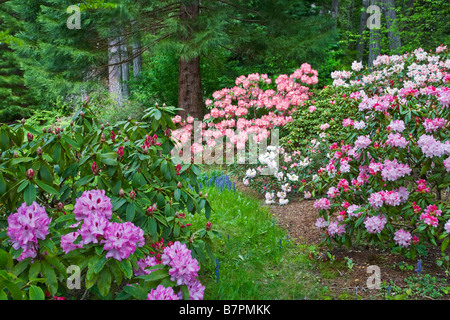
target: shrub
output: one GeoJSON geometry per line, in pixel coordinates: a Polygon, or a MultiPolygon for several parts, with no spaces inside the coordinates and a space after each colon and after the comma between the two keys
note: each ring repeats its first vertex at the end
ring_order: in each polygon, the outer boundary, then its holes
{"type": "MultiPolygon", "coordinates": [[[[156,106],[148,109],[144,118],[149,122],[138,122],[132,119],[120,121],[113,125],[99,123],[94,113],[85,104],[75,115],[71,124],[66,127],[44,128],[42,132],[37,131],[24,121],[10,126],[4,125],[0,126],[0,150],[1,154],[0,173],[0,207],[3,217],[0,222],[2,230],[7,228],[7,218],[23,203],[29,206],[36,202],[46,210],[55,223],[69,223],[73,217],[69,214],[61,217],[61,211],[68,212],[76,211],[76,201],[88,190],[95,189],[104,190],[106,196],[111,202],[112,210],[119,221],[126,221],[143,230],[147,245],[158,243],[163,239],[162,245],[178,241],[186,244],[195,259],[204,264],[214,260],[210,235],[206,230],[191,230],[184,220],[184,212],[197,213],[203,212],[209,219],[211,207],[206,197],[198,194],[199,189],[197,179],[201,173],[197,165],[176,163],[169,155],[174,143],[169,139],[170,131],[174,126],[171,120],[174,108],[156,106]]],[[[6,251],[11,251],[14,258],[20,257],[9,244],[7,235],[5,231],[1,232],[2,248],[6,251]]],[[[50,243],[48,254],[57,256],[61,255],[61,249],[50,243]]],[[[96,255],[100,256],[103,251],[97,248],[96,255]]],[[[89,288],[94,278],[88,277],[89,288]]],[[[58,289],[53,288],[51,292],[55,293],[58,289]]],[[[127,277],[131,274],[128,268],[127,277]]]]}
{"type": "MultiPolygon", "coordinates": [[[[360,242],[362,238],[374,243],[384,243],[397,252],[401,252],[412,258],[418,254],[425,254],[428,246],[440,246],[443,252],[449,244],[449,227],[450,209],[448,199],[442,193],[450,184],[448,124],[449,115],[449,50],[442,46],[433,53],[428,53],[419,48],[413,52],[402,56],[379,56],[374,62],[374,70],[360,72],[361,68],[355,61],[352,72],[344,71],[334,73],[334,86],[342,86],[352,90],[348,100],[342,100],[343,104],[358,102],[358,116],[346,119],[342,124],[347,136],[342,143],[335,143],[330,146],[331,157],[326,165],[319,170],[320,182],[327,190],[327,195],[316,201],[315,206],[319,211],[318,227],[325,229],[324,242],[331,246],[333,241],[340,245],[352,246],[352,241],[360,242]]],[[[315,188],[317,183],[311,182],[309,187],[315,188]]]]}

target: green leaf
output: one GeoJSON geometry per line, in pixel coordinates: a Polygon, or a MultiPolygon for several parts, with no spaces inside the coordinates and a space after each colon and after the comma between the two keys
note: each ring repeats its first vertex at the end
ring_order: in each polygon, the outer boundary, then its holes
{"type": "Polygon", "coordinates": [[[40,272],[41,272],[41,265],[40,261],[35,261],[31,264],[28,275],[29,279],[36,278],[38,277],[40,272]]]}
{"type": "Polygon", "coordinates": [[[133,203],[129,203],[126,210],[126,217],[127,221],[133,222],[135,215],[135,207],[133,203]]]}
{"type": "Polygon", "coordinates": [[[450,237],[449,239],[448,237],[444,239],[441,245],[441,251],[444,252],[448,246],[450,242],[450,237]]]}
{"type": "Polygon", "coordinates": [[[0,195],[2,195],[6,193],[7,188],[7,184],[1,172],[0,174],[0,195]]]}
{"type": "Polygon", "coordinates": [[[31,259],[32,258],[27,258],[21,261],[12,268],[11,273],[17,276],[18,276],[30,265],[31,259]]]}
{"type": "Polygon", "coordinates": [[[11,295],[14,300],[22,300],[23,298],[23,294],[18,285],[11,281],[9,281],[4,279],[0,279],[0,284],[6,287],[9,291],[11,295]]]}
{"type": "Polygon", "coordinates": [[[31,285],[29,289],[29,299],[32,300],[45,300],[45,295],[42,289],[36,286],[32,285],[31,285]]]}
{"type": "Polygon", "coordinates": [[[30,206],[36,199],[36,189],[34,184],[29,184],[25,190],[24,195],[24,199],[28,206],[30,206]]]}
{"type": "Polygon", "coordinates": [[[57,279],[55,271],[49,263],[45,261],[42,261],[42,266],[41,271],[43,275],[46,279],[46,283],[49,291],[51,295],[56,295],[58,287],[57,279]]]}
{"type": "Polygon", "coordinates": [[[60,193],[54,188],[43,181],[39,180],[35,180],[36,184],[43,190],[47,193],[50,194],[56,195],[60,193]]]}
{"type": "Polygon", "coordinates": [[[81,178],[74,183],[74,186],[77,187],[83,186],[89,183],[93,180],[95,176],[93,175],[88,175],[81,178]]]}
{"type": "Polygon", "coordinates": [[[126,278],[130,279],[133,275],[133,270],[131,262],[128,260],[122,260],[118,262],[119,264],[120,269],[123,271],[126,277],[126,278]]]}
{"type": "Polygon", "coordinates": [[[24,179],[20,185],[19,186],[17,190],[18,193],[22,192],[29,184],[29,181],[25,179],[24,179]]]}
{"type": "Polygon", "coordinates": [[[12,267],[13,263],[12,257],[11,254],[10,254],[4,250],[0,249],[0,269],[2,270],[9,269],[12,267]]]}
{"type": "Polygon", "coordinates": [[[106,297],[109,291],[110,291],[111,283],[111,279],[112,279],[110,271],[107,268],[102,270],[97,280],[97,286],[101,295],[105,297],[106,297]]]}
{"type": "Polygon", "coordinates": [[[174,195],[174,199],[177,201],[179,201],[181,196],[181,190],[177,188],[178,189],[175,189],[174,195]]]}
{"type": "Polygon", "coordinates": [[[60,161],[61,155],[61,145],[58,143],[57,143],[54,148],[52,154],[52,158],[54,162],[54,163],[58,163],[60,161]]]}
{"type": "Polygon", "coordinates": [[[143,279],[146,281],[155,281],[170,277],[169,276],[168,272],[165,267],[164,269],[160,269],[153,271],[146,275],[137,276],[137,278],[143,279]]]}

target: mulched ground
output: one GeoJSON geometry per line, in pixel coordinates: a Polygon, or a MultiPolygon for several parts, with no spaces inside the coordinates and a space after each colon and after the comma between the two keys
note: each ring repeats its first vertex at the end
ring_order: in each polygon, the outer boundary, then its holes
{"type": "MultiPolygon", "coordinates": [[[[309,255],[312,260],[317,262],[318,270],[323,285],[330,289],[330,295],[332,299],[362,299],[366,300],[370,299],[375,300],[385,299],[385,291],[382,295],[380,290],[367,288],[367,280],[374,273],[366,271],[368,266],[375,265],[380,268],[380,279],[388,284],[392,281],[395,286],[406,288],[405,278],[416,275],[417,260],[413,261],[402,256],[390,253],[390,251],[368,246],[354,247],[348,250],[344,247],[330,250],[325,245],[309,255]],[[354,265],[350,271],[346,266],[346,257],[352,259],[354,265]],[[399,269],[402,263],[414,270],[399,269]],[[330,261],[327,252],[334,256],[334,264],[330,261]],[[324,269],[326,265],[330,266],[324,269]]],[[[269,210],[276,215],[280,226],[287,230],[289,236],[299,243],[318,246],[322,239],[322,234],[315,226],[317,211],[313,206],[314,200],[304,200],[290,203],[284,206],[269,206],[269,210]]],[[[446,287],[450,285],[444,270],[436,265],[436,258],[441,256],[438,248],[436,251],[430,252],[428,256],[422,258],[422,264],[423,274],[429,274],[441,278],[447,279],[446,287]]],[[[263,196],[239,183],[237,187],[240,191],[263,200],[263,196]]],[[[424,300],[434,300],[425,294],[417,299],[424,300]]],[[[450,299],[450,295],[445,295],[439,299],[450,299]]]]}

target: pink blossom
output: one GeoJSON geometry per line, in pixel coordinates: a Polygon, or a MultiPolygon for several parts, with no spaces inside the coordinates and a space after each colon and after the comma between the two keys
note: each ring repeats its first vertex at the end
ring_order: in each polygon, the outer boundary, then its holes
{"type": "Polygon", "coordinates": [[[382,216],[374,216],[366,218],[364,222],[367,232],[372,234],[379,233],[383,230],[385,225],[387,221],[384,215],[380,215],[382,216]]]}
{"type": "Polygon", "coordinates": [[[198,275],[198,271],[201,269],[196,259],[192,258],[191,252],[186,246],[185,244],[181,244],[178,240],[173,245],[165,248],[161,258],[162,263],[171,267],[169,271],[169,275],[171,276],[171,281],[176,281],[178,285],[188,284],[195,280],[198,275]]]}
{"type": "Polygon", "coordinates": [[[328,199],[326,198],[322,198],[317,200],[316,200],[313,206],[314,206],[314,208],[321,210],[326,210],[330,208],[330,203],[328,199]]]}
{"type": "Polygon", "coordinates": [[[83,243],[73,244],[80,235],[79,232],[71,232],[69,233],[61,236],[60,245],[65,254],[69,253],[69,252],[83,247],[83,243]]]}
{"type": "Polygon", "coordinates": [[[409,247],[411,243],[412,237],[411,233],[406,231],[402,229],[399,230],[395,232],[394,241],[399,245],[403,247],[409,247]]]}
{"type": "Polygon", "coordinates": [[[48,217],[45,208],[40,206],[34,201],[29,207],[24,202],[17,210],[17,212],[10,215],[7,220],[8,224],[7,234],[14,249],[24,249],[18,260],[24,259],[28,257],[35,257],[39,239],[44,240],[49,232],[49,225],[52,219],[48,217]]]}
{"type": "Polygon", "coordinates": [[[140,228],[136,226],[132,223],[128,221],[124,223],[110,223],[104,232],[104,239],[100,242],[104,244],[103,249],[107,251],[106,258],[112,257],[117,260],[127,259],[131,254],[133,254],[137,247],[142,247],[145,243],[144,235],[144,231],[140,228]]]}
{"type": "Polygon", "coordinates": [[[341,224],[340,225],[338,221],[334,221],[329,224],[327,229],[327,233],[330,237],[339,236],[340,236],[345,233],[345,225],[341,224]]]}
{"type": "Polygon", "coordinates": [[[147,295],[147,300],[179,300],[178,294],[177,296],[171,287],[166,288],[162,285],[158,285],[155,289],[151,289],[151,292],[147,295]]]}
{"type": "Polygon", "coordinates": [[[87,191],[84,191],[81,197],[77,198],[74,208],[75,219],[79,221],[83,219],[92,214],[96,214],[103,215],[105,218],[110,219],[112,215],[112,206],[110,198],[105,195],[105,190],[91,190],[87,191]]]}
{"type": "Polygon", "coordinates": [[[368,136],[359,136],[355,142],[355,147],[359,149],[364,149],[368,147],[372,141],[371,140],[368,136]]]}

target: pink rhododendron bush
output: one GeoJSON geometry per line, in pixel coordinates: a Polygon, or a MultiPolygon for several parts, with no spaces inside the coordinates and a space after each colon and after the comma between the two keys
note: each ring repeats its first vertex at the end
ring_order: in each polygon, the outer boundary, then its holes
{"type": "Polygon", "coordinates": [[[311,96],[310,87],[318,83],[317,71],[311,68],[309,64],[305,63],[289,76],[285,74],[279,76],[273,81],[265,74],[251,74],[247,76],[241,76],[236,79],[234,87],[221,89],[213,94],[213,100],[209,99],[205,102],[207,107],[210,111],[205,115],[203,121],[196,127],[195,119],[190,116],[183,120],[180,116],[173,117],[173,122],[179,125],[178,129],[172,131],[172,136],[178,143],[178,149],[181,155],[185,152],[196,154],[207,152],[214,154],[211,149],[222,147],[229,149],[245,150],[250,142],[258,144],[262,141],[269,139],[272,130],[276,128],[281,130],[288,123],[293,120],[291,114],[311,96]],[[182,148],[188,144],[190,149],[182,148]]]}
{"type": "MultiPolygon", "coordinates": [[[[3,250],[2,255],[6,260],[15,258],[20,262],[12,268],[11,273],[3,271],[7,287],[14,299],[25,299],[21,290],[22,275],[27,269],[28,281],[33,283],[41,272],[48,284],[48,294],[55,299],[65,299],[70,290],[80,289],[80,274],[71,276],[70,272],[80,270],[87,265],[83,289],[98,291],[102,297],[108,297],[113,283],[120,288],[115,289],[116,299],[147,299],[151,300],[168,299],[172,300],[185,299],[197,300],[203,299],[205,287],[198,281],[199,263],[191,254],[191,250],[178,241],[165,244],[163,240],[150,245],[146,243],[143,229],[128,221],[122,221],[113,211],[113,206],[110,198],[106,196],[104,190],[90,190],[85,192],[77,199],[72,213],[66,212],[55,219],[47,214],[46,209],[34,201],[29,207],[25,202],[8,217],[7,237],[14,250],[14,257],[9,257],[3,250]]],[[[28,291],[28,299],[44,299],[44,291],[36,284],[32,284],[28,291]]],[[[8,270],[10,262],[6,261],[4,268],[8,270]]]]}
{"type": "Polygon", "coordinates": [[[428,246],[441,246],[443,253],[449,244],[450,224],[449,188],[450,184],[450,141],[448,131],[450,127],[450,73],[450,55],[447,47],[441,46],[434,52],[426,52],[421,49],[399,56],[379,56],[374,62],[374,70],[368,71],[355,61],[351,71],[339,71],[332,74],[334,86],[346,88],[352,92],[344,102],[355,106],[359,111],[357,117],[345,119],[342,124],[342,130],[347,130],[348,136],[344,141],[337,141],[329,146],[329,159],[318,171],[319,179],[306,183],[305,190],[323,188],[326,193],[315,201],[314,207],[320,211],[316,226],[324,231],[325,243],[351,246],[352,242],[358,243],[363,239],[373,243],[382,243],[413,258],[418,254],[425,254],[428,246]]]}

